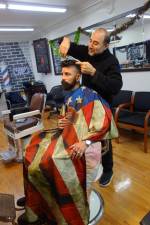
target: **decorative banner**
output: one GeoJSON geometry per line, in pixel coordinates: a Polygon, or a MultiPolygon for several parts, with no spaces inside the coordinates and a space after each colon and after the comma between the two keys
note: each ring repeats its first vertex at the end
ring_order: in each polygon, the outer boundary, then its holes
{"type": "Polygon", "coordinates": [[[50,47],[51,47],[53,62],[55,75],[60,75],[61,73],[61,57],[59,51],[59,39],[55,39],[57,40],[50,40],[49,43],[50,47]]]}
{"type": "Polygon", "coordinates": [[[78,29],[75,33],[74,39],[74,43],[79,44],[80,39],[81,29],[79,27],[78,29]]]}
{"type": "Polygon", "coordinates": [[[52,48],[54,56],[61,57],[59,51],[59,45],[58,40],[50,40],[49,43],[51,48],[52,48]]]}

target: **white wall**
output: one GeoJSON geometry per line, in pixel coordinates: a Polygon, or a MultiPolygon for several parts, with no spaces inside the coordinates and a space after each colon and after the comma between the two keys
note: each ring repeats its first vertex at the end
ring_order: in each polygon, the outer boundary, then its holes
{"type": "Polygon", "coordinates": [[[147,72],[134,72],[122,73],[123,82],[123,86],[122,89],[124,90],[141,91],[150,91],[150,71],[145,71],[147,72]]]}

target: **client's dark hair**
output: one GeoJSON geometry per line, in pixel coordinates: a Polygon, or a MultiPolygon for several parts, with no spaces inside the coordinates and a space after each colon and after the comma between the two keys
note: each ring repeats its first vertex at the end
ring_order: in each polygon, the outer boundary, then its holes
{"type": "Polygon", "coordinates": [[[77,61],[75,60],[65,60],[63,61],[62,61],[61,65],[62,69],[64,67],[69,67],[74,66],[80,74],[81,72],[81,70],[80,65],[76,64],[77,61]]]}

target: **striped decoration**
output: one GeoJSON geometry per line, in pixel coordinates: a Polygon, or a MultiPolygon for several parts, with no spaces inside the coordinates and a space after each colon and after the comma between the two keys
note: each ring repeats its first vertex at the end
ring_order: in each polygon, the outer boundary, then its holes
{"type": "Polygon", "coordinates": [[[8,71],[8,66],[3,63],[1,63],[0,68],[0,76],[1,80],[0,78],[1,82],[3,91],[4,90],[10,90],[11,89],[11,85],[10,78],[8,71]]]}

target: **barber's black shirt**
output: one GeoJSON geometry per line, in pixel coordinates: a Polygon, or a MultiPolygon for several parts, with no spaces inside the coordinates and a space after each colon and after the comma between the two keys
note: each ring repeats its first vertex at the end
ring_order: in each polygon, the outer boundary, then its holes
{"type": "Polygon", "coordinates": [[[120,72],[120,68],[118,60],[116,59],[114,55],[112,55],[108,49],[106,50],[101,54],[96,55],[91,57],[88,53],[88,46],[78,45],[71,43],[71,45],[68,54],[80,60],[81,61],[86,61],[93,65],[93,66],[96,70],[96,72],[94,76],[86,75],[87,74],[82,74],[82,84],[96,91],[106,100],[110,103],[111,103],[113,95],[117,94],[121,88],[122,86],[122,78],[120,72]]]}

